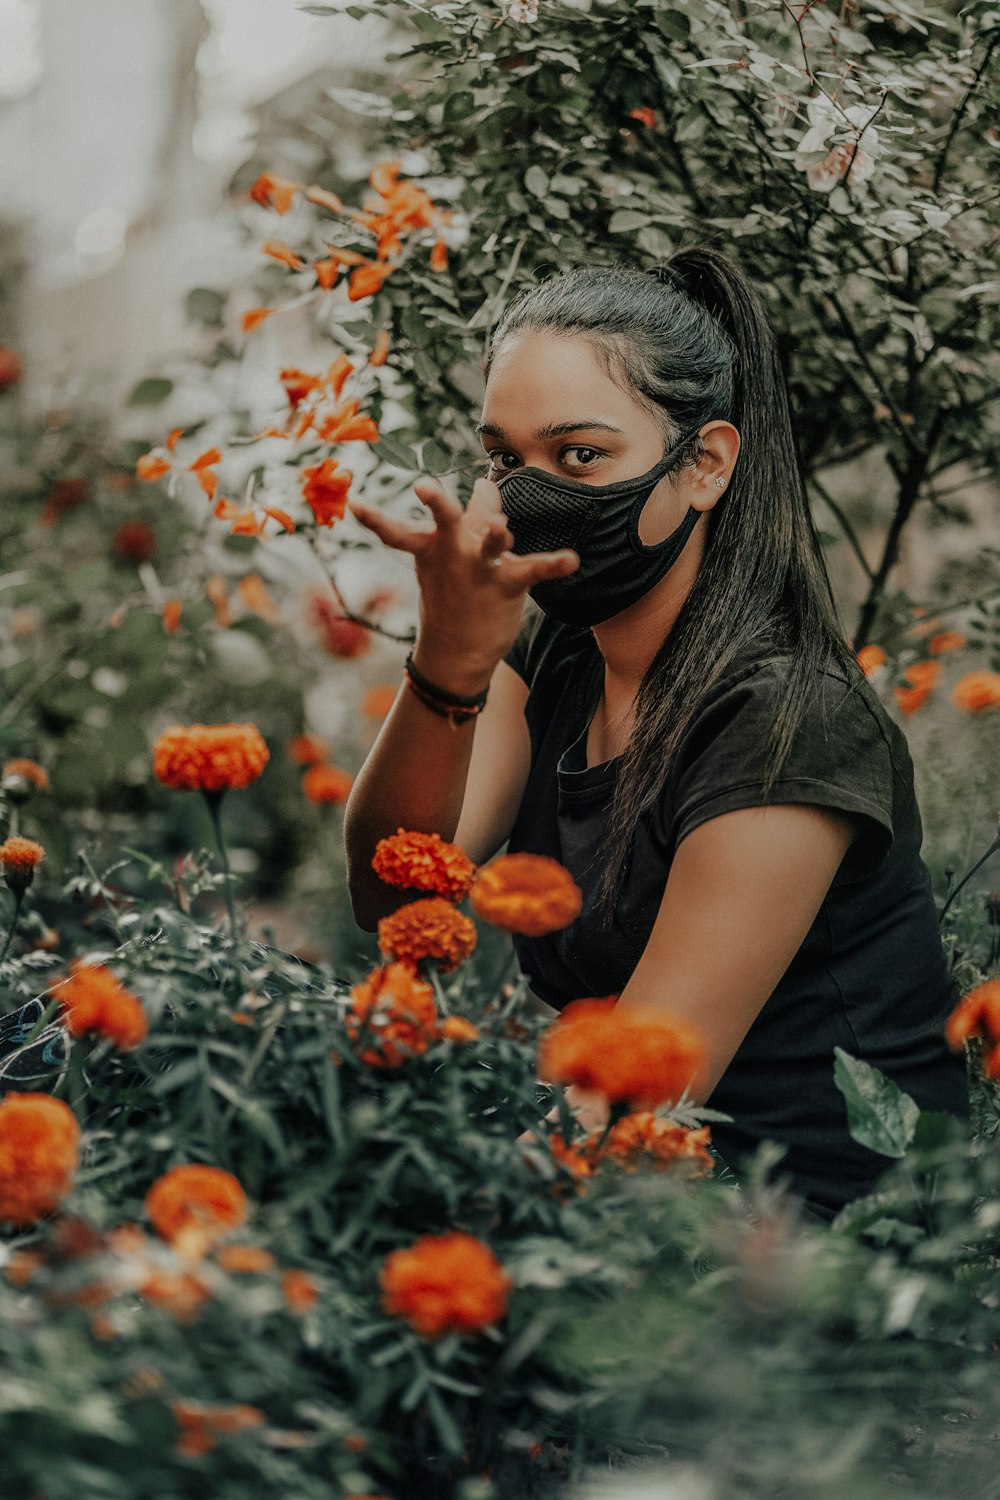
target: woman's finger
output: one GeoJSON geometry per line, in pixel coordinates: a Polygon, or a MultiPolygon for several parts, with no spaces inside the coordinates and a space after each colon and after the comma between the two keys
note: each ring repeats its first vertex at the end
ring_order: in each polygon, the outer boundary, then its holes
{"type": "Polygon", "coordinates": [[[566,576],[576,571],[580,564],[579,554],[569,548],[550,553],[536,553],[523,556],[510,555],[507,571],[509,580],[519,590],[526,590],[541,582],[566,576]]]}
{"type": "Polygon", "coordinates": [[[463,520],[464,510],[457,500],[447,494],[438,481],[428,476],[414,482],[414,490],[418,497],[431,513],[439,529],[443,531],[454,529],[463,520]]]}
{"type": "Polygon", "coordinates": [[[385,544],[395,549],[418,555],[435,535],[436,528],[419,529],[389,517],[380,511],[357,501],[350,501],[349,509],[359,522],[372,532],[385,544]]]}
{"type": "Polygon", "coordinates": [[[509,551],[513,544],[513,539],[506,525],[502,520],[493,520],[488,527],[484,535],[481,548],[481,555],[486,562],[493,563],[500,559],[505,552],[509,551]]]}
{"type": "Polygon", "coordinates": [[[493,481],[481,476],[474,483],[466,509],[466,515],[484,521],[503,515],[499,488],[493,481]]]}

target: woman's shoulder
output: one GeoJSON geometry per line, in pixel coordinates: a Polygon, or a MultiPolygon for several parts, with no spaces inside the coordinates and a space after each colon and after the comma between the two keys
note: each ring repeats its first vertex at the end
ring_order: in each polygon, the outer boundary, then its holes
{"type": "Polygon", "coordinates": [[[568,625],[552,618],[529,602],[517,637],[505,660],[531,688],[542,679],[565,666],[571,661],[596,650],[590,628],[568,625]]]}

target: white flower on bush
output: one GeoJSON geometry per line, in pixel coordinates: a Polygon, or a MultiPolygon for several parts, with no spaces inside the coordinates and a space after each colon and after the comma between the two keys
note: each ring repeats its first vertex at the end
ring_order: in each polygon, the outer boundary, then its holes
{"type": "Polygon", "coordinates": [[[855,105],[843,109],[833,104],[826,95],[821,94],[810,100],[808,106],[809,129],[798,143],[794,160],[797,168],[805,171],[810,188],[815,191],[829,193],[843,181],[854,188],[868,181],[874,171],[875,161],[879,154],[879,139],[877,130],[868,124],[874,113],[865,106],[855,105]],[[818,161],[808,159],[824,149],[827,154],[818,161]],[[847,139],[835,140],[838,135],[847,139]]]}
{"type": "Polygon", "coordinates": [[[538,18],[538,0],[501,0],[501,5],[505,18],[520,24],[527,24],[534,23],[538,18]]]}

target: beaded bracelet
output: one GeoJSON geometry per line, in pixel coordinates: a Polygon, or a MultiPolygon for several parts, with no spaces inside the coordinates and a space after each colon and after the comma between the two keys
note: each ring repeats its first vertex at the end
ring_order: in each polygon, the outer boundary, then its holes
{"type": "Polygon", "coordinates": [[[408,686],[417,698],[431,711],[447,719],[453,729],[472,720],[482,712],[487,699],[488,687],[478,694],[466,696],[450,693],[433,683],[415,668],[412,651],[408,656],[404,665],[404,673],[408,686]]]}

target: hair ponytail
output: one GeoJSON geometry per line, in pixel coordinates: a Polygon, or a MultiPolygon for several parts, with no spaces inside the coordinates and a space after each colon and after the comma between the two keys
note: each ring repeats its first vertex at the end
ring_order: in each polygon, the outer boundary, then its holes
{"type": "MultiPolygon", "coordinates": [[[[608,925],[624,881],[637,822],[660,794],[685,731],[708,692],[751,642],[762,642],[789,661],[771,738],[763,801],[769,797],[824,668],[837,665],[861,678],[854,655],[845,641],[817,534],[812,522],[777,339],[761,298],[738,264],[716,249],[698,244],[680,249],[651,273],[622,267],[573,269],[531,288],[508,307],[493,336],[493,352],[512,331],[529,328],[578,335],[590,341],[609,374],[657,416],[668,441],[715,418],[731,421],[741,435],[741,447],[725,494],[706,515],[705,552],[691,589],[639,687],[633,733],[621,760],[609,820],[600,890],[603,918],[608,925]]],[[[677,457],[678,468],[702,457],[697,437],[677,457]]]]}

